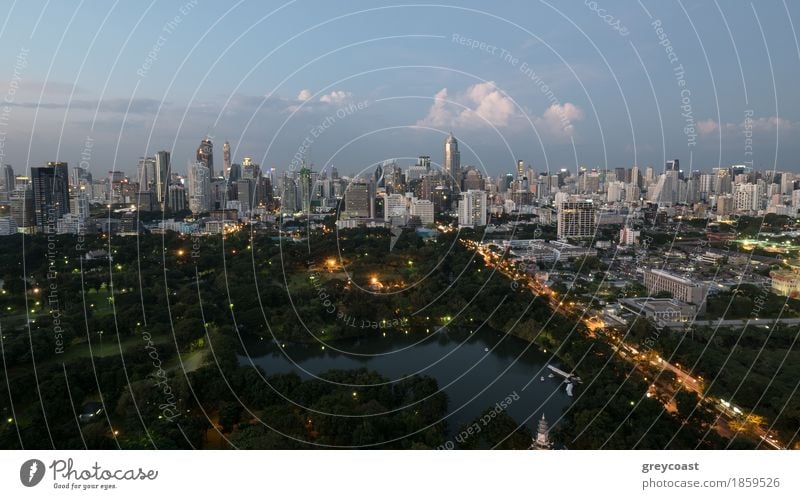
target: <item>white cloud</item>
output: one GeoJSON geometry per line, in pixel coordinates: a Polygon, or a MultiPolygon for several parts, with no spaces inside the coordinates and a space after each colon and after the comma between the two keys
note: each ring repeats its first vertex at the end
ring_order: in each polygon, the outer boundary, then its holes
{"type": "Polygon", "coordinates": [[[445,87],[434,96],[434,101],[425,117],[416,123],[422,126],[428,126],[458,128],[473,128],[487,126],[505,127],[509,125],[509,121],[515,114],[515,106],[511,99],[498,90],[493,81],[472,85],[464,92],[449,99],[448,91],[445,87]]]}
{"type": "Polygon", "coordinates": [[[719,124],[715,120],[711,119],[706,120],[702,120],[697,122],[697,130],[700,136],[705,136],[719,132],[719,124]]]}
{"type": "Polygon", "coordinates": [[[584,112],[577,106],[567,101],[564,105],[553,104],[545,110],[542,116],[535,117],[533,121],[538,131],[548,138],[563,138],[573,136],[575,131],[574,127],[574,123],[584,119],[584,112]]]}
{"type": "Polygon", "coordinates": [[[785,118],[773,116],[748,118],[737,124],[728,122],[721,125],[716,121],[712,119],[701,120],[696,123],[696,127],[700,136],[703,137],[719,134],[721,129],[723,135],[741,134],[749,130],[755,134],[764,135],[774,135],[776,131],[782,135],[792,133],[796,133],[800,128],[800,123],[789,120],[785,118]]]}
{"type": "MultiPolygon", "coordinates": [[[[494,81],[474,84],[461,93],[451,96],[445,87],[434,96],[434,100],[425,117],[417,121],[417,125],[451,129],[456,128],[478,128],[492,126],[500,128],[529,126],[521,110],[515,105],[512,99],[497,88],[494,81]]],[[[548,138],[565,138],[574,134],[574,122],[581,121],[584,117],[584,112],[577,106],[569,102],[562,104],[554,104],[547,108],[541,116],[529,116],[539,132],[548,138]]]]}
{"type": "Polygon", "coordinates": [[[302,101],[306,101],[310,99],[312,95],[312,93],[307,89],[302,89],[297,96],[296,100],[302,101]]]}
{"type": "Polygon", "coordinates": [[[328,94],[322,95],[319,100],[320,102],[338,104],[350,99],[352,95],[350,92],[346,92],[341,90],[336,90],[328,94]]]}
{"type": "MultiPolygon", "coordinates": [[[[768,117],[752,118],[749,124],[754,132],[766,133],[770,133],[774,134],[777,130],[780,134],[784,132],[796,131],[798,127],[798,123],[789,120],[785,118],[774,116],[768,117]]],[[[744,130],[748,124],[747,120],[741,125],[744,130]]]]}

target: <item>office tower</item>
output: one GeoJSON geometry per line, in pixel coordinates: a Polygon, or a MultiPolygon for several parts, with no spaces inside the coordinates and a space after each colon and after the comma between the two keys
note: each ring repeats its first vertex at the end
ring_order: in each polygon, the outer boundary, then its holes
{"type": "Polygon", "coordinates": [[[458,204],[458,222],[460,227],[468,227],[485,226],[487,223],[487,192],[479,190],[468,190],[461,193],[461,198],[458,204]]]}
{"type": "Polygon", "coordinates": [[[281,194],[281,213],[286,214],[292,214],[296,212],[298,207],[297,198],[297,187],[294,178],[290,176],[289,172],[285,172],[282,183],[281,194]]]}
{"type": "Polygon", "coordinates": [[[641,188],[642,184],[641,174],[638,166],[634,165],[630,171],[630,177],[628,182],[634,184],[635,186],[641,188]]]}
{"type": "Polygon", "coordinates": [[[55,230],[57,220],[69,211],[68,165],[64,162],[49,162],[47,166],[31,168],[32,176],[35,225],[41,231],[55,230]]]}
{"type": "Polygon", "coordinates": [[[35,224],[35,216],[33,196],[33,192],[31,188],[27,187],[15,191],[10,198],[10,211],[11,217],[15,222],[18,228],[27,233],[35,224]]]}
{"type": "Polygon", "coordinates": [[[242,213],[248,213],[254,205],[255,201],[255,192],[253,179],[241,179],[236,182],[237,192],[237,198],[240,203],[242,213]]]}
{"type": "Polygon", "coordinates": [[[759,185],[747,183],[737,185],[733,195],[733,203],[735,211],[753,212],[758,211],[761,207],[761,196],[759,191],[759,185]]]}
{"type": "Polygon", "coordinates": [[[679,172],[680,171],[679,160],[676,159],[672,160],[666,161],[665,167],[665,171],[675,171],[679,172]]]}
{"type": "Polygon", "coordinates": [[[169,151],[158,151],[155,156],[155,159],[153,167],[153,188],[156,197],[156,201],[160,204],[165,204],[168,192],[168,188],[171,171],[171,155],[169,151]]]}
{"type": "Polygon", "coordinates": [[[120,182],[124,180],[125,176],[124,172],[120,171],[112,170],[113,171],[108,171],[108,176],[109,182],[113,183],[114,182],[120,182]]]}
{"type": "Polygon", "coordinates": [[[594,171],[589,172],[585,171],[580,175],[580,191],[587,194],[599,192],[600,190],[600,177],[598,172],[594,171]]]}
{"type": "Polygon", "coordinates": [[[214,177],[213,149],[213,144],[209,138],[203,138],[196,152],[196,161],[204,163],[204,164],[208,170],[209,177],[214,177]]]}
{"type": "Polygon", "coordinates": [[[223,145],[223,167],[224,169],[222,173],[228,179],[230,175],[231,164],[231,160],[230,145],[228,141],[225,141],[223,145]]]}
{"type": "Polygon", "coordinates": [[[167,203],[170,209],[173,213],[182,211],[187,208],[186,195],[186,189],[181,185],[175,184],[168,187],[167,203]]]}
{"type": "Polygon", "coordinates": [[[386,188],[387,192],[403,194],[405,193],[405,178],[402,170],[396,162],[393,161],[389,163],[385,163],[383,167],[384,187],[386,188]]]}
{"type": "Polygon", "coordinates": [[[213,210],[224,209],[228,200],[229,195],[228,191],[229,185],[225,179],[220,177],[214,177],[210,179],[210,200],[209,209],[213,210]]]}
{"type": "Polygon", "coordinates": [[[85,185],[80,187],[76,188],[70,194],[70,203],[71,205],[70,210],[71,214],[75,216],[77,220],[84,221],[90,217],[90,205],[85,185]]]}
{"type": "Polygon", "coordinates": [[[356,179],[349,183],[345,192],[345,213],[348,218],[375,218],[375,188],[374,183],[356,179]]]}
{"type": "Polygon", "coordinates": [[[461,177],[460,156],[458,148],[458,142],[451,132],[445,140],[444,147],[443,173],[445,178],[445,182],[450,186],[459,186],[461,177]]]}
{"type": "Polygon", "coordinates": [[[619,202],[625,199],[625,182],[617,180],[608,183],[607,188],[607,201],[610,203],[619,202]]]}
{"type": "Polygon", "coordinates": [[[522,160],[518,160],[517,163],[517,177],[518,179],[522,179],[524,175],[524,161],[522,160]]]}
{"type": "Polygon", "coordinates": [[[654,203],[669,205],[679,202],[680,196],[681,183],[678,176],[679,172],[672,170],[668,170],[659,176],[655,186],[648,190],[649,200],[654,203]]]}
{"type": "Polygon", "coordinates": [[[261,176],[260,166],[252,161],[252,158],[245,156],[242,162],[242,167],[241,178],[256,179],[261,176]]]}
{"type": "Polygon", "coordinates": [[[311,171],[304,162],[299,172],[298,179],[298,187],[300,202],[300,208],[303,213],[307,215],[310,213],[311,209],[312,187],[313,188],[311,171]]]}
{"type": "Polygon", "coordinates": [[[616,167],[615,170],[615,180],[621,182],[626,183],[630,180],[627,179],[627,172],[626,168],[622,167],[616,167]]]}
{"type": "Polygon", "coordinates": [[[644,179],[645,186],[649,186],[651,184],[655,181],[654,171],[653,167],[649,166],[645,168],[645,172],[644,179]]]}
{"type": "Polygon", "coordinates": [[[421,224],[424,226],[430,225],[434,223],[434,206],[432,201],[424,199],[418,199],[414,198],[411,203],[410,210],[410,215],[413,216],[419,217],[421,224]]]}
{"type": "Polygon", "coordinates": [[[0,191],[7,196],[13,192],[15,188],[15,178],[14,171],[11,165],[5,164],[0,167],[0,181],[3,185],[0,185],[0,191]]]}
{"type": "Polygon", "coordinates": [[[242,178],[242,168],[239,163],[232,164],[229,172],[228,179],[230,183],[235,183],[242,178]]]}
{"type": "Polygon", "coordinates": [[[431,163],[430,156],[426,155],[419,155],[418,158],[416,165],[424,168],[429,171],[431,167],[431,163]]]}
{"type": "Polygon", "coordinates": [[[790,195],[794,189],[794,174],[787,172],[782,172],[781,177],[780,190],[782,195],[790,195]]]}
{"type": "Polygon", "coordinates": [[[155,183],[155,158],[151,157],[140,157],[137,169],[139,187],[140,191],[147,191],[152,189],[155,183]]]}
{"type": "Polygon", "coordinates": [[[380,187],[384,187],[384,177],[383,166],[380,164],[378,164],[374,172],[373,176],[375,185],[380,188],[380,187]]]}
{"type": "Polygon", "coordinates": [[[595,206],[591,199],[583,199],[575,197],[568,197],[557,202],[557,235],[558,239],[574,238],[593,238],[595,234],[596,223],[595,218],[595,206]]]}
{"type": "Polygon", "coordinates": [[[393,225],[403,225],[406,223],[407,207],[406,199],[404,195],[395,193],[386,195],[384,199],[384,220],[393,222],[393,225]]]}
{"type": "Polygon", "coordinates": [[[465,171],[462,184],[463,190],[485,190],[485,181],[481,173],[476,166],[469,166],[465,171]]]}
{"type": "Polygon", "coordinates": [[[195,214],[209,211],[211,202],[211,183],[210,170],[203,161],[196,161],[190,163],[188,167],[187,183],[188,191],[188,199],[189,209],[195,214]]]}

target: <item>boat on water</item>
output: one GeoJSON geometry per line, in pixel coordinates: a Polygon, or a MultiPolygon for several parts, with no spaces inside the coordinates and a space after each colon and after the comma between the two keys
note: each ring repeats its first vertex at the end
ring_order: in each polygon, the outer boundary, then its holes
{"type": "Polygon", "coordinates": [[[545,381],[545,377],[543,376],[541,376],[540,379],[540,381],[543,381],[541,382],[545,381]]]}

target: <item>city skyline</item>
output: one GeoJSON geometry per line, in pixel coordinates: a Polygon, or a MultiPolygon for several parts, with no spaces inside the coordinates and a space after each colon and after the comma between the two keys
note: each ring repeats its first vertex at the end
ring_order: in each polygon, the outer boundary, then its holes
{"type": "Polygon", "coordinates": [[[138,158],[166,149],[180,168],[195,155],[198,140],[207,136],[220,145],[229,140],[232,163],[246,155],[265,166],[288,169],[300,147],[309,163],[334,165],[346,175],[389,159],[428,154],[437,162],[442,139],[452,131],[459,138],[462,165],[474,165],[491,175],[512,171],[518,158],[542,171],[660,165],[670,158],[681,158],[687,171],[749,162],[758,170],[796,171],[800,124],[790,71],[772,61],[795,59],[799,53],[790,22],[798,17],[793,4],[767,10],[744,2],[682,7],[640,4],[631,9],[611,0],[602,6],[621,22],[612,27],[584,3],[567,6],[537,5],[485,6],[476,1],[449,7],[356,3],[348,13],[323,4],[300,2],[269,6],[244,4],[226,8],[189,1],[140,11],[134,7],[76,10],[77,5],[15,4],[8,14],[25,21],[0,25],[1,57],[9,69],[0,163],[10,163],[18,172],[56,160],[74,165],[84,160],[95,175],[112,170],[133,174],[138,158]],[[413,29],[393,31],[384,27],[405,19],[413,29]],[[82,159],[87,139],[94,143],[88,159],[82,159]],[[86,50],[58,51],[63,43],[86,50]],[[44,32],[59,33],[51,37],[35,36],[44,32]]]}

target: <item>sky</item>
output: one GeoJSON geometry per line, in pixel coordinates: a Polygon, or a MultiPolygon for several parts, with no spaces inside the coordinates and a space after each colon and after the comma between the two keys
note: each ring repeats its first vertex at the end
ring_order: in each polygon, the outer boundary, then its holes
{"type": "Polygon", "coordinates": [[[376,1],[212,2],[207,0],[147,1],[1,1],[0,24],[0,163],[11,164],[18,174],[53,159],[87,167],[97,176],[116,169],[134,175],[139,157],[172,150],[173,171],[182,172],[206,134],[215,143],[215,164],[222,164],[222,142],[230,141],[234,163],[249,155],[264,167],[295,169],[302,158],[319,171],[333,166],[351,176],[392,158],[407,166],[422,154],[441,164],[443,140],[451,131],[459,140],[463,165],[475,165],[491,176],[513,170],[519,158],[539,172],[564,169],[663,166],[666,159],[679,158],[684,171],[745,163],[759,169],[800,171],[800,111],[798,100],[800,5],[796,2],[606,0],[421,3],[376,1]]]}

